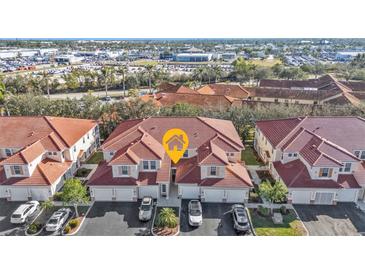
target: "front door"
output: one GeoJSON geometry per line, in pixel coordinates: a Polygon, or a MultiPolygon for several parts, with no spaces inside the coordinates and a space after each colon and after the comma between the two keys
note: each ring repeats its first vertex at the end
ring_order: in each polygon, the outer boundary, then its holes
{"type": "Polygon", "coordinates": [[[161,184],[161,195],[162,197],[166,197],[167,195],[167,188],[166,184],[161,184]]]}

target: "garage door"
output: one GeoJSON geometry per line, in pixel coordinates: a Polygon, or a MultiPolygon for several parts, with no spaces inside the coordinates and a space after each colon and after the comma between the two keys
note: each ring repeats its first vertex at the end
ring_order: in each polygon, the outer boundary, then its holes
{"type": "Polygon", "coordinates": [[[95,188],[93,189],[94,197],[95,201],[112,201],[113,193],[113,189],[95,189],[95,188]]]}
{"type": "Polygon", "coordinates": [[[45,188],[31,188],[30,190],[32,199],[35,200],[39,201],[43,201],[48,200],[49,196],[49,190],[45,188]]]}
{"type": "Polygon", "coordinates": [[[134,195],[134,189],[128,188],[125,188],[121,189],[115,189],[116,202],[117,201],[133,201],[134,195]]]}
{"type": "Polygon", "coordinates": [[[202,192],[204,192],[203,197],[204,195],[204,201],[207,202],[223,202],[224,198],[225,191],[223,190],[210,189],[206,189],[202,192]]]}
{"type": "Polygon", "coordinates": [[[341,202],[355,202],[357,201],[358,191],[359,190],[349,189],[338,190],[338,201],[341,202]]]}
{"type": "Polygon", "coordinates": [[[246,191],[244,190],[226,190],[226,192],[227,202],[236,203],[243,203],[245,198],[246,191]]]}
{"type": "Polygon", "coordinates": [[[307,191],[293,191],[292,194],[292,203],[295,204],[310,204],[310,202],[311,192],[307,191]]]}
{"type": "Polygon", "coordinates": [[[10,196],[12,201],[27,201],[28,199],[28,189],[26,188],[11,188],[10,191],[11,195],[10,196]]]}
{"type": "Polygon", "coordinates": [[[149,196],[155,199],[157,199],[158,195],[158,186],[141,186],[137,188],[139,193],[138,195],[139,199],[142,199],[144,197],[149,196]]]}
{"type": "Polygon", "coordinates": [[[328,205],[333,204],[334,193],[317,192],[315,195],[315,204],[319,204],[328,205]]]}
{"type": "Polygon", "coordinates": [[[200,188],[196,186],[179,186],[179,195],[181,195],[182,199],[198,199],[200,195],[200,188]]]}

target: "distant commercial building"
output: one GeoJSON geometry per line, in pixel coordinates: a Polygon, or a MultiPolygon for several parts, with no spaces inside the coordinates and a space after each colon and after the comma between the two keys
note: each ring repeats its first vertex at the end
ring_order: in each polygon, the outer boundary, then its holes
{"type": "Polygon", "coordinates": [[[172,60],[179,62],[206,62],[211,61],[212,57],[212,54],[204,53],[180,53],[182,54],[178,54],[174,55],[174,59],[172,60]]]}
{"type": "Polygon", "coordinates": [[[174,54],[170,52],[162,52],[161,54],[160,52],[159,59],[164,60],[173,60],[174,58],[174,54]]]}
{"type": "Polygon", "coordinates": [[[220,54],[220,59],[224,60],[225,61],[229,61],[233,60],[237,58],[237,54],[234,52],[227,52],[220,54]]]}

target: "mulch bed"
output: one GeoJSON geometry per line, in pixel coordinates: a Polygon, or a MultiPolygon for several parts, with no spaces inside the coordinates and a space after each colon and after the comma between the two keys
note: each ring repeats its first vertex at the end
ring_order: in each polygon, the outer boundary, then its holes
{"type": "Polygon", "coordinates": [[[73,218],[76,219],[80,222],[78,222],[78,226],[75,227],[70,230],[68,234],[72,234],[73,233],[78,229],[81,224],[82,221],[84,217],[85,216],[81,216],[77,218],[73,218]]]}
{"type": "Polygon", "coordinates": [[[170,228],[166,227],[164,228],[160,228],[154,227],[153,229],[153,233],[158,236],[171,236],[175,235],[178,231],[178,226],[174,228],[170,228]]]}

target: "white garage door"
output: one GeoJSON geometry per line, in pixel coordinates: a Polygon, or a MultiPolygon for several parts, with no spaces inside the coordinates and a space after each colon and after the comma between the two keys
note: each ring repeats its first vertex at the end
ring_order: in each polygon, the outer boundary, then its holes
{"type": "Polygon", "coordinates": [[[11,195],[11,200],[14,201],[27,201],[29,196],[28,193],[28,189],[26,188],[11,188],[10,191],[11,195]]]}
{"type": "Polygon", "coordinates": [[[134,189],[128,188],[124,188],[122,189],[115,189],[116,201],[133,201],[134,193],[134,189]]]}
{"type": "Polygon", "coordinates": [[[204,192],[203,197],[204,195],[204,201],[207,202],[223,202],[224,198],[225,191],[224,190],[212,189],[204,189],[203,192],[204,192]]]}
{"type": "Polygon", "coordinates": [[[139,194],[138,195],[139,199],[142,199],[144,197],[149,196],[155,199],[157,199],[158,195],[158,186],[142,186],[138,187],[139,194]]]}
{"type": "Polygon", "coordinates": [[[113,193],[113,189],[99,189],[95,188],[93,189],[94,197],[95,201],[112,201],[113,193]]]}
{"type": "Polygon", "coordinates": [[[338,201],[341,202],[355,202],[357,201],[358,191],[357,189],[343,189],[338,191],[338,201]]]}
{"type": "Polygon", "coordinates": [[[226,192],[227,202],[234,203],[243,203],[245,198],[246,191],[244,190],[226,190],[226,192]]]}
{"type": "Polygon", "coordinates": [[[293,191],[292,194],[292,203],[295,204],[309,204],[310,202],[311,192],[309,191],[293,191]]]}
{"type": "Polygon", "coordinates": [[[333,204],[334,193],[318,192],[316,192],[315,197],[315,204],[319,204],[328,205],[333,204]]]}
{"type": "Polygon", "coordinates": [[[182,199],[198,199],[200,194],[200,188],[196,186],[179,186],[179,195],[181,195],[182,199]]]}
{"type": "Polygon", "coordinates": [[[43,201],[48,200],[49,196],[49,190],[46,188],[31,188],[30,190],[32,199],[35,200],[39,201],[43,201]]]}

